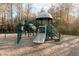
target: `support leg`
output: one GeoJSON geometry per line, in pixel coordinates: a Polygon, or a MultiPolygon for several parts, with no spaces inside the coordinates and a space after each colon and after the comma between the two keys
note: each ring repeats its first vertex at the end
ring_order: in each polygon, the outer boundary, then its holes
{"type": "Polygon", "coordinates": [[[17,43],[18,45],[21,39],[21,33],[18,33],[17,36],[17,43]]]}

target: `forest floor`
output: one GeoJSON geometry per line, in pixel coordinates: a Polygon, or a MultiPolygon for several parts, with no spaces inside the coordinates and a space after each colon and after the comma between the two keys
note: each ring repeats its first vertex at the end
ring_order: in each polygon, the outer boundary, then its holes
{"type": "Polygon", "coordinates": [[[79,36],[69,35],[62,35],[62,38],[60,42],[56,42],[53,40],[45,41],[45,43],[41,44],[35,44],[32,42],[34,38],[34,37],[31,36],[29,39],[26,34],[26,37],[24,34],[22,37],[20,44],[17,45],[16,42],[16,34],[7,34],[5,39],[5,34],[0,34],[0,55],[3,56],[79,56],[79,36]]]}

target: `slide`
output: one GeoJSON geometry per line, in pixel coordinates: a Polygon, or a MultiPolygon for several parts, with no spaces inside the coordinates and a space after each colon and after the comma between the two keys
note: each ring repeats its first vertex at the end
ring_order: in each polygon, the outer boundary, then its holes
{"type": "Polygon", "coordinates": [[[44,43],[46,36],[46,34],[44,33],[39,33],[35,38],[33,41],[35,43],[44,43]]]}
{"type": "Polygon", "coordinates": [[[39,29],[38,33],[34,40],[32,41],[35,43],[44,43],[46,36],[46,26],[40,26],[39,29]]]}

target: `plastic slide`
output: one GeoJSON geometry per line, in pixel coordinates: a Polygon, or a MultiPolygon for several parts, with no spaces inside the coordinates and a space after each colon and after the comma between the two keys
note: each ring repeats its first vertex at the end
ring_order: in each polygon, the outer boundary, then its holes
{"type": "MultiPolygon", "coordinates": [[[[43,28],[43,32],[38,32],[38,33],[34,40],[32,41],[35,43],[44,43],[46,36],[46,26],[42,26],[41,28],[43,28]]],[[[39,28],[39,30],[40,30],[40,29],[39,28]]]]}

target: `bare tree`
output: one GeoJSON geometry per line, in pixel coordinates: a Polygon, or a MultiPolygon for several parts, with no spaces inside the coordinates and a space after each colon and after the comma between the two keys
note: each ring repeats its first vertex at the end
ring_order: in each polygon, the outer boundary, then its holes
{"type": "MultiPolygon", "coordinates": [[[[71,14],[69,13],[71,13],[73,9],[73,5],[70,3],[61,3],[63,4],[58,4],[58,6],[54,5],[52,5],[50,9],[49,10],[49,11],[52,15],[55,21],[55,24],[57,28],[61,28],[65,30],[67,28],[69,27],[69,23],[71,19],[70,20],[71,14]]],[[[68,30],[69,29],[67,29],[67,30],[68,30]]]]}

